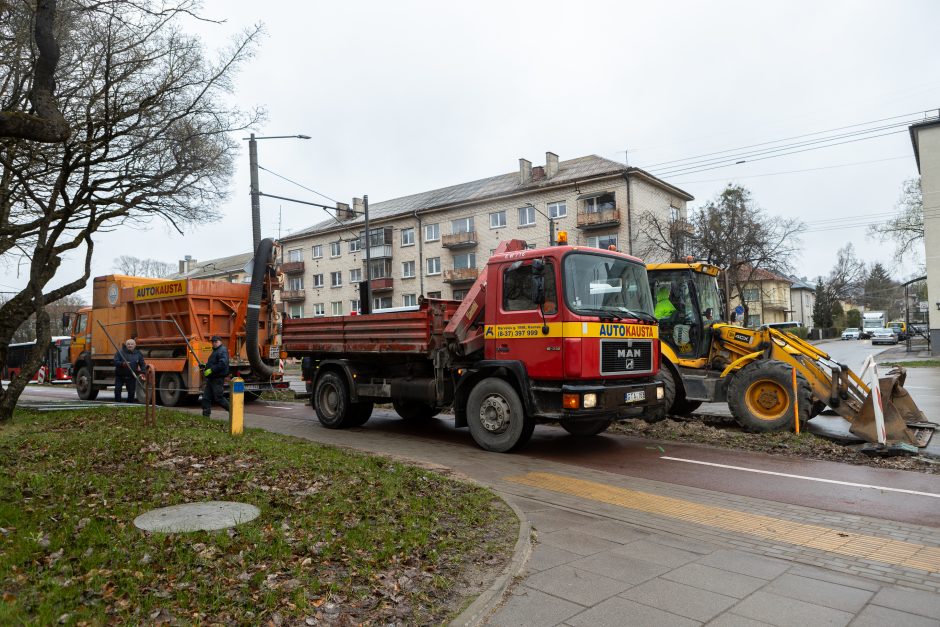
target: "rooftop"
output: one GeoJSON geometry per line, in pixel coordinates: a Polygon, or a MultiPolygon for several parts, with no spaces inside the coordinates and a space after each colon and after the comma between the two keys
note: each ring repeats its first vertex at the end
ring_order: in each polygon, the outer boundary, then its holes
{"type": "Polygon", "coordinates": [[[253,259],[253,253],[249,252],[236,255],[214,259],[195,263],[193,268],[186,272],[180,273],[181,272],[173,273],[165,278],[171,279],[192,278],[199,278],[216,276],[224,274],[230,274],[245,271],[245,266],[253,259]]]}

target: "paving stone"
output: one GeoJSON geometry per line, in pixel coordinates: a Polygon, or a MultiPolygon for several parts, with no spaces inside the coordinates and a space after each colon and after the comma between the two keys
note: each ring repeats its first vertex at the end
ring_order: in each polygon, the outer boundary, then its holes
{"type": "Polygon", "coordinates": [[[928,592],[890,587],[883,587],[871,601],[871,604],[890,608],[931,618],[940,621],[940,596],[928,592]]]}
{"type": "Polygon", "coordinates": [[[538,544],[534,549],[526,566],[529,571],[536,572],[581,559],[584,556],[557,547],[545,544],[538,544]]]}
{"type": "Polygon", "coordinates": [[[553,506],[544,502],[517,496],[511,496],[507,495],[509,500],[521,510],[526,513],[550,509],[555,509],[553,506]]]}
{"type": "Polygon", "coordinates": [[[603,539],[622,544],[628,543],[640,539],[650,537],[649,533],[637,529],[633,526],[626,523],[608,519],[593,522],[580,528],[583,532],[603,539]]]}
{"type": "Polygon", "coordinates": [[[835,626],[843,626],[848,624],[855,615],[851,613],[759,591],[758,591],[742,601],[733,608],[733,613],[769,623],[778,627],[835,626]]]}
{"type": "Polygon", "coordinates": [[[937,620],[889,608],[873,605],[869,605],[860,612],[852,622],[852,627],[883,627],[890,625],[901,627],[937,627],[937,620]]]}
{"type": "Polygon", "coordinates": [[[655,536],[649,539],[640,540],[616,547],[613,552],[630,558],[648,561],[652,563],[659,564],[674,568],[701,558],[701,555],[662,544],[657,542],[655,536]]]}
{"type": "Polygon", "coordinates": [[[492,617],[487,621],[487,625],[499,627],[520,626],[524,625],[534,627],[547,626],[554,626],[582,611],[585,607],[527,587],[523,586],[516,590],[503,607],[492,617]]]}
{"type": "Polygon", "coordinates": [[[549,533],[570,528],[579,528],[597,521],[597,518],[578,513],[556,508],[528,512],[527,515],[534,529],[541,533],[549,533]]]}
{"type": "Polygon", "coordinates": [[[745,597],[768,583],[766,580],[715,568],[698,563],[690,563],[663,574],[662,578],[740,599],[745,597]]]}
{"type": "Polygon", "coordinates": [[[576,569],[568,565],[563,565],[532,575],[525,580],[525,585],[555,596],[586,606],[590,606],[619,593],[630,587],[630,584],[584,570],[576,569]]]}
{"type": "Polygon", "coordinates": [[[622,545],[577,531],[567,530],[538,534],[539,542],[553,546],[582,555],[589,555],[603,551],[609,551],[622,545]]]}
{"type": "Polygon", "coordinates": [[[738,599],[663,579],[653,579],[621,593],[621,597],[699,621],[707,621],[715,617],[736,603],[738,599]]]}
{"type": "Polygon", "coordinates": [[[577,561],[569,563],[570,566],[592,572],[633,585],[641,583],[668,571],[669,567],[608,552],[604,552],[583,558],[577,561]]]}
{"type": "Polygon", "coordinates": [[[731,612],[726,612],[707,623],[707,627],[772,627],[770,624],[760,621],[735,614],[731,612]]]}
{"type": "Polygon", "coordinates": [[[853,587],[873,592],[877,592],[882,586],[878,583],[859,577],[855,577],[831,570],[800,564],[791,567],[787,572],[792,575],[834,583],[853,587]]]}
{"type": "Polygon", "coordinates": [[[766,579],[772,579],[780,575],[790,567],[789,563],[777,559],[767,558],[736,550],[722,549],[697,560],[697,563],[750,576],[766,579]]]}
{"type": "Polygon", "coordinates": [[[567,624],[577,627],[622,627],[626,625],[634,625],[646,627],[690,627],[701,625],[700,622],[681,617],[671,613],[619,597],[613,597],[567,620],[567,624]]]}
{"type": "Polygon", "coordinates": [[[761,591],[837,609],[855,613],[861,610],[872,596],[873,592],[829,582],[806,578],[801,578],[793,574],[785,573],[764,587],[761,591]]]}
{"type": "Polygon", "coordinates": [[[653,536],[656,543],[665,545],[702,555],[706,555],[718,550],[719,547],[707,542],[700,541],[696,541],[691,534],[686,534],[686,537],[678,537],[670,535],[665,535],[657,534],[653,536]]]}

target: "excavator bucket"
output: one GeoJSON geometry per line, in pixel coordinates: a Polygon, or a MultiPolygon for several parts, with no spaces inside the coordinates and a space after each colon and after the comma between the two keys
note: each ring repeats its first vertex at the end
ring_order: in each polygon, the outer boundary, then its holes
{"type": "MultiPolygon", "coordinates": [[[[928,423],[926,415],[921,411],[903,386],[906,378],[906,370],[900,367],[879,378],[879,384],[884,421],[886,445],[900,444],[915,445],[914,437],[908,427],[908,423],[928,423]]],[[[875,443],[879,442],[875,417],[874,404],[876,400],[872,390],[865,399],[858,415],[851,423],[850,432],[869,442],[875,443]]]]}

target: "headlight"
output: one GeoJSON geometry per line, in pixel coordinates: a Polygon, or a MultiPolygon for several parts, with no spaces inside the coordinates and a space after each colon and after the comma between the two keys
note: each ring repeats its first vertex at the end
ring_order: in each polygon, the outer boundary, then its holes
{"type": "Polygon", "coordinates": [[[657,395],[657,400],[662,400],[664,397],[664,389],[662,386],[658,386],[657,388],[656,397],[657,395]]]}
{"type": "Polygon", "coordinates": [[[589,394],[584,394],[583,399],[583,408],[588,409],[596,407],[597,397],[596,399],[596,394],[592,393],[587,393],[589,394]]]}

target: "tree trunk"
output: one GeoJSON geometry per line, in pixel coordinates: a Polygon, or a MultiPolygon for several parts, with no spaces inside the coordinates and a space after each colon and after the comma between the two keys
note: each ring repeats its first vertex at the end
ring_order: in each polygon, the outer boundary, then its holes
{"type": "MultiPolygon", "coordinates": [[[[42,364],[43,358],[51,341],[51,332],[49,314],[41,307],[36,313],[36,332],[37,338],[35,346],[29,357],[18,374],[12,378],[9,384],[4,390],[0,384],[0,424],[12,420],[13,412],[19,399],[27,384],[37,372],[42,364]]],[[[6,353],[5,345],[2,352],[6,353]]]]}

